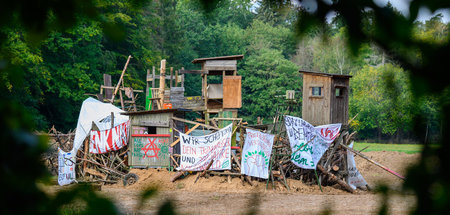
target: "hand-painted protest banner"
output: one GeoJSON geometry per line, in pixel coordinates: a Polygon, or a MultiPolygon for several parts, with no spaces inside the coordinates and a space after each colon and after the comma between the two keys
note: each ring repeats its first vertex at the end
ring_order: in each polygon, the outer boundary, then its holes
{"type": "Polygon", "coordinates": [[[192,136],[180,133],[181,155],[180,166],[176,169],[186,171],[203,171],[207,167],[211,160],[215,160],[209,170],[226,170],[231,169],[230,157],[231,155],[231,144],[232,124],[231,124],[222,129],[213,133],[203,136],[192,136]]]}
{"type": "Polygon", "coordinates": [[[90,135],[90,141],[89,152],[95,154],[101,154],[109,152],[118,150],[127,144],[128,137],[128,133],[130,122],[128,121],[113,127],[115,128],[99,131],[91,130],[90,135]]]}
{"type": "MultiPolygon", "coordinates": [[[[356,167],[356,164],[354,158],[354,153],[349,150],[347,150],[347,162],[349,174],[347,178],[347,181],[348,185],[354,189],[355,189],[358,187],[363,187],[367,185],[367,183],[361,174],[356,167]]],[[[352,142],[349,146],[349,148],[353,148],[353,144],[352,142]]]]}
{"type": "Polygon", "coordinates": [[[61,186],[69,184],[75,180],[75,158],[70,151],[67,153],[58,148],[58,184],[61,186]]]}
{"type": "Polygon", "coordinates": [[[285,124],[287,131],[292,151],[291,160],[294,164],[302,168],[307,169],[316,169],[317,164],[329,146],[334,140],[338,135],[341,125],[342,124],[332,124],[319,126],[315,127],[306,121],[300,118],[286,115],[285,118],[285,124]]]}
{"type": "Polygon", "coordinates": [[[247,133],[243,149],[243,155],[241,163],[241,173],[247,175],[267,179],[268,175],[270,158],[274,139],[275,135],[268,134],[250,129],[246,129],[246,133],[247,133]]]}

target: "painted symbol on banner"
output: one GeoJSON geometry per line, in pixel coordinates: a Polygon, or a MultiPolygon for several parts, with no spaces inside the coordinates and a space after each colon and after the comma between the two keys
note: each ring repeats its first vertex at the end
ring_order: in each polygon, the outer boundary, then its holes
{"type": "Polygon", "coordinates": [[[245,155],[244,162],[245,163],[247,164],[247,168],[250,169],[251,165],[257,166],[259,168],[264,167],[268,165],[269,158],[267,157],[263,151],[256,151],[256,150],[253,152],[247,152],[249,153],[245,155]]]}
{"type": "Polygon", "coordinates": [[[226,160],[222,165],[223,170],[224,169],[228,167],[230,163],[229,164],[229,160],[226,160]]]}
{"type": "Polygon", "coordinates": [[[160,150],[155,143],[156,139],[151,140],[148,137],[149,143],[144,146],[144,147],[140,149],[145,152],[143,158],[147,157],[146,156],[150,158],[155,157],[159,160],[158,153],[160,150]],[[148,154],[149,151],[153,152],[153,155],[148,154]]]}
{"type": "Polygon", "coordinates": [[[64,156],[64,165],[67,166],[73,166],[74,162],[69,158],[65,158],[64,156]]]}
{"type": "Polygon", "coordinates": [[[336,130],[334,131],[328,128],[322,128],[321,130],[321,134],[322,136],[330,139],[334,139],[339,133],[339,130],[336,130]]]}

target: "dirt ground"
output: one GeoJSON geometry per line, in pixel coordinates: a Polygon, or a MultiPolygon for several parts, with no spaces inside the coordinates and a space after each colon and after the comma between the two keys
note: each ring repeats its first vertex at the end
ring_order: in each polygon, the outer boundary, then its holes
{"type": "MultiPolygon", "coordinates": [[[[149,214],[157,213],[157,208],[166,201],[171,200],[174,204],[178,213],[185,214],[243,214],[255,209],[260,214],[271,214],[275,213],[286,214],[319,214],[329,210],[334,214],[374,214],[378,211],[383,197],[373,192],[357,190],[354,195],[340,189],[339,185],[324,187],[322,193],[317,185],[306,185],[296,180],[288,180],[290,191],[281,183],[276,183],[273,188],[271,182],[266,190],[266,182],[253,182],[257,185],[251,186],[236,177],[229,180],[224,176],[214,176],[207,178],[201,178],[195,183],[196,175],[190,175],[173,183],[169,179],[176,173],[161,169],[140,170],[136,169],[131,171],[139,176],[138,183],[125,187],[119,184],[103,186],[100,193],[106,196],[111,197],[121,211],[125,213],[135,213],[140,192],[150,187],[159,187],[158,195],[146,201],[144,206],[139,210],[140,213],[149,214]]],[[[401,191],[402,180],[359,157],[356,157],[357,167],[371,187],[375,187],[380,182],[385,184],[395,191],[401,191]]],[[[366,152],[365,154],[385,166],[405,176],[408,167],[419,159],[419,154],[408,154],[397,152],[366,152]]],[[[389,213],[394,214],[407,214],[415,203],[415,197],[411,195],[401,195],[396,192],[389,197],[389,213]]]]}
{"type": "MultiPolygon", "coordinates": [[[[169,200],[173,203],[177,212],[181,214],[244,214],[252,210],[256,210],[258,214],[322,214],[328,210],[333,214],[376,214],[380,207],[383,197],[373,192],[357,190],[353,195],[340,189],[339,185],[323,187],[323,193],[317,185],[307,185],[297,180],[288,180],[289,190],[280,182],[273,184],[269,183],[266,190],[266,181],[253,181],[254,186],[242,182],[240,178],[236,177],[229,179],[224,176],[212,176],[208,178],[201,177],[195,184],[196,175],[189,175],[172,183],[170,180],[175,173],[162,169],[152,169],[144,170],[134,169],[130,172],[139,175],[139,181],[135,184],[125,187],[121,183],[102,186],[100,194],[112,199],[116,204],[120,211],[126,214],[134,213],[155,214],[160,205],[169,200]],[[140,210],[136,210],[141,192],[150,187],[158,187],[158,195],[147,200],[140,210]]],[[[357,156],[355,159],[359,170],[371,187],[375,187],[379,182],[388,185],[393,191],[388,200],[389,212],[393,214],[407,214],[415,204],[415,196],[399,194],[402,186],[402,180],[357,156]]],[[[419,159],[420,154],[407,154],[399,152],[366,152],[365,154],[380,163],[404,176],[408,167],[419,159]]]]}

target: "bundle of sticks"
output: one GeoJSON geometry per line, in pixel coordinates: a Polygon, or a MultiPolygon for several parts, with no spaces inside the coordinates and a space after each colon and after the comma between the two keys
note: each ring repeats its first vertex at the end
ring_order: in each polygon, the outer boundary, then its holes
{"type": "Polygon", "coordinates": [[[347,162],[347,150],[341,145],[349,145],[354,138],[356,131],[350,134],[345,130],[341,130],[340,135],[331,143],[329,148],[324,154],[318,164],[316,170],[304,169],[297,166],[291,162],[291,158],[292,150],[289,141],[285,136],[285,132],[281,132],[275,141],[272,153],[272,174],[271,180],[279,180],[283,182],[288,190],[289,188],[285,179],[287,178],[299,180],[306,184],[319,184],[323,186],[338,184],[346,191],[353,193],[353,189],[344,181],[348,175],[347,162]]]}
{"type": "Polygon", "coordinates": [[[35,133],[39,136],[44,136],[48,138],[49,147],[47,152],[43,153],[41,157],[42,161],[52,175],[58,175],[58,147],[64,151],[70,151],[73,146],[73,140],[76,132],[70,131],[67,133],[63,133],[58,131],[53,127],[46,133],[35,133]]]}
{"type": "Polygon", "coordinates": [[[128,147],[124,147],[119,150],[110,152],[103,154],[93,154],[89,153],[88,148],[88,140],[85,140],[84,146],[78,151],[77,156],[77,162],[76,169],[77,177],[79,182],[99,182],[103,184],[107,184],[116,183],[122,180],[124,183],[124,185],[136,183],[137,179],[137,175],[127,175],[129,171],[128,162],[127,164],[128,159],[127,155],[128,147]]]}
{"type": "MultiPolygon", "coordinates": [[[[77,181],[82,182],[94,183],[96,182],[104,184],[109,183],[116,183],[119,181],[123,181],[124,185],[134,184],[139,178],[133,174],[128,174],[129,170],[127,153],[128,151],[128,147],[124,147],[117,151],[114,151],[103,154],[93,154],[89,153],[89,139],[86,138],[82,147],[78,151],[76,155],[76,164],[75,169],[77,181]]],[[[57,176],[58,172],[58,147],[67,152],[73,149],[73,143],[75,132],[71,131],[66,134],[58,131],[54,127],[47,133],[40,133],[37,135],[44,135],[49,137],[49,143],[50,143],[48,152],[42,155],[42,160],[52,174],[57,176]]]]}

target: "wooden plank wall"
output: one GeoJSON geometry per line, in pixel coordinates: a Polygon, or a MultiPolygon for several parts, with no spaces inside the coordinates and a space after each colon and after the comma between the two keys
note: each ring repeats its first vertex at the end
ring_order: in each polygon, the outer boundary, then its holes
{"type": "Polygon", "coordinates": [[[172,108],[175,109],[183,107],[184,99],[184,87],[173,87],[171,88],[170,89],[170,101],[172,104],[172,108]]]}
{"type": "Polygon", "coordinates": [[[302,118],[307,121],[313,125],[318,125],[329,124],[331,121],[330,102],[331,88],[331,77],[325,76],[320,76],[305,74],[303,74],[303,93],[302,114],[302,118]],[[318,97],[311,95],[312,87],[322,87],[322,96],[318,97]]]}
{"type": "MultiPolygon", "coordinates": [[[[156,134],[160,134],[171,135],[168,137],[131,137],[129,147],[131,152],[131,156],[129,158],[129,165],[131,166],[144,168],[145,167],[159,168],[160,167],[169,167],[170,163],[169,144],[173,142],[173,133],[171,132],[172,122],[171,118],[173,115],[173,113],[159,113],[157,114],[146,114],[130,116],[131,124],[131,129],[134,126],[138,126],[143,127],[152,126],[156,127],[156,134]],[[146,145],[150,143],[149,141],[155,141],[153,142],[159,148],[157,157],[153,152],[149,152],[145,153],[145,149],[146,145]]],[[[134,132],[132,129],[131,131],[132,135],[134,132]]]]}
{"type": "Polygon", "coordinates": [[[240,108],[242,107],[241,88],[241,76],[223,76],[223,108],[240,108]]]}
{"type": "Polygon", "coordinates": [[[204,68],[201,70],[207,70],[228,71],[232,71],[236,70],[236,68],[237,60],[209,60],[204,63],[204,68]]]}
{"type": "Polygon", "coordinates": [[[332,106],[331,111],[331,117],[332,115],[331,123],[341,123],[345,125],[348,123],[348,117],[349,119],[348,113],[349,91],[349,79],[347,78],[340,78],[334,77],[332,83],[332,87],[331,102],[332,106]],[[337,97],[336,96],[336,87],[340,87],[341,89],[341,96],[337,97]],[[346,86],[343,89],[342,86],[346,86]]]}
{"type": "MultiPolygon", "coordinates": [[[[108,86],[112,87],[111,75],[107,74],[103,74],[104,84],[104,86],[108,86]]],[[[113,94],[112,93],[112,89],[105,89],[105,96],[104,98],[111,100],[113,94]]]]}

